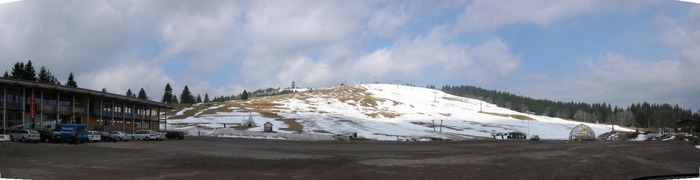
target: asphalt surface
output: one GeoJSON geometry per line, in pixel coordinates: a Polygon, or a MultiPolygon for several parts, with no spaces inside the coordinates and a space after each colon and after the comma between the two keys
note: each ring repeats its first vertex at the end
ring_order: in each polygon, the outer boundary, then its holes
{"type": "Polygon", "coordinates": [[[335,141],[313,142],[202,137],[186,137],[185,140],[112,142],[87,143],[78,145],[39,143],[0,142],[0,178],[60,179],[630,179],[639,177],[659,175],[697,173],[700,168],[700,150],[686,142],[620,142],[515,141],[493,141],[489,140],[444,142],[387,142],[365,141],[335,141]]]}

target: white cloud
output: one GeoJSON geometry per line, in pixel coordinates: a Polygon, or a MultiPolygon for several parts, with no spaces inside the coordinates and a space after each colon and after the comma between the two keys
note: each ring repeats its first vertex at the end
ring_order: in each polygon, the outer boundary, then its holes
{"type": "Polygon", "coordinates": [[[171,86],[176,85],[175,81],[164,74],[164,70],[161,68],[149,63],[139,62],[130,62],[124,61],[120,64],[115,66],[90,73],[85,73],[77,75],[76,79],[79,83],[78,86],[96,90],[101,90],[102,88],[106,88],[108,92],[119,94],[125,94],[128,89],[132,89],[132,92],[137,93],[142,88],[146,91],[147,95],[154,101],[160,101],[162,97],[164,88],[167,83],[171,83],[171,86]],[[79,84],[81,82],[87,83],[85,85],[79,84]]]}
{"type": "Polygon", "coordinates": [[[698,66],[687,61],[681,60],[668,60],[654,61],[629,58],[619,54],[611,53],[585,62],[576,75],[553,75],[542,78],[535,82],[530,82],[519,89],[525,94],[538,98],[546,98],[554,100],[596,103],[607,102],[619,106],[626,107],[633,103],[642,102],[679,104],[684,107],[691,107],[698,104],[695,99],[689,99],[684,97],[695,97],[700,89],[697,84],[700,84],[700,74],[695,70],[698,66]]]}
{"type": "Polygon", "coordinates": [[[397,36],[399,32],[398,30],[407,24],[407,22],[410,18],[403,6],[395,7],[389,6],[374,12],[372,16],[369,19],[367,23],[368,28],[375,33],[380,36],[387,37],[392,37],[397,36]]]}
{"type": "Polygon", "coordinates": [[[465,44],[446,42],[450,36],[446,34],[443,27],[437,27],[427,34],[413,39],[400,41],[389,47],[385,47],[357,57],[339,64],[333,59],[315,59],[305,56],[299,57],[285,61],[284,66],[277,77],[282,83],[294,81],[304,83],[312,86],[319,86],[336,85],[341,83],[370,82],[375,81],[388,82],[401,81],[406,83],[425,82],[433,82],[437,79],[443,80],[462,81],[472,80],[477,81],[494,81],[508,75],[520,65],[520,56],[512,54],[506,44],[498,38],[491,39],[477,46],[471,47],[465,44]]]}
{"type": "Polygon", "coordinates": [[[458,17],[456,29],[460,31],[482,30],[480,31],[497,29],[506,25],[530,23],[545,27],[552,23],[586,12],[608,9],[612,9],[633,12],[640,7],[649,4],[654,4],[662,1],[656,0],[634,1],[618,1],[596,0],[572,1],[531,0],[475,0],[464,9],[464,10],[458,17]]]}
{"type": "Polygon", "coordinates": [[[96,67],[100,67],[101,62],[110,60],[116,49],[120,49],[128,40],[127,32],[124,27],[126,21],[112,5],[103,1],[73,2],[53,2],[23,1],[14,3],[0,5],[0,63],[5,64],[11,64],[17,61],[25,61],[30,58],[35,64],[48,66],[56,75],[64,77],[71,71],[75,72],[79,71],[79,66],[66,66],[66,64],[72,64],[96,67]]]}
{"type": "MultiPolygon", "coordinates": [[[[640,6],[659,1],[557,1],[535,0],[503,1],[477,0],[472,2],[460,1],[425,2],[421,1],[377,2],[335,1],[177,1],[74,1],[48,2],[26,1],[0,5],[0,59],[4,65],[31,58],[38,66],[45,65],[62,81],[69,72],[75,72],[80,86],[98,90],[104,87],[121,95],[130,87],[134,92],[143,87],[154,100],[159,100],[165,84],[169,82],[178,96],[186,84],[194,92],[214,96],[238,94],[244,89],[251,90],[270,87],[288,86],[294,80],[301,86],[315,87],[334,85],[345,82],[396,81],[407,83],[441,83],[498,82],[512,77],[523,61],[519,52],[510,48],[506,39],[492,34],[473,37],[470,31],[490,31],[514,24],[533,24],[544,27],[584,13],[609,9],[636,9],[640,6]]],[[[687,84],[700,84],[694,71],[700,63],[700,29],[700,8],[693,7],[686,21],[664,15],[655,17],[655,24],[662,28],[661,40],[669,46],[680,50],[679,58],[656,60],[642,60],[613,52],[582,64],[579,74],[565,76],[543,75],[540,82],[528,82],[536,85],[523,88],[540,97],[578,98],[584,101],[594,100],[623,102],[651,97],[649,101],[679,97],[668,95],[675,93],[691,93],[699,88],[687,84]],[[631,88],[642,90],[630,93],[631,88]]]]}
{"type": "Polygon", "coordinates": [[[534,23],[541,26],[546,26],[554,21],[566,18],[569,16],[589,10],[592,8],[594,1],[546,1],[536,0],[510,1],[476,0],[464,9],[458,20],[458,28],[462,30],[487,30],[496,29],[505,25],[517,23],[534,23]]]}

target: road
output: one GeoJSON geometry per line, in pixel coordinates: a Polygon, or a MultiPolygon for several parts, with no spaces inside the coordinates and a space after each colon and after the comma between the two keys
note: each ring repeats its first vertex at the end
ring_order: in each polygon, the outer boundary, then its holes
{"type": "Polygon", "coordinates": [[[85,143],[77,145],[40,143],[0,142],[0,178],[60,179],[582,179],[626,179],[655,175],[697,173],[700,167],[700,150],[686,142],[614,142],[606,141],[584,142],[550,141],[498,141],[492,140],[441,142],[388,142],[366,141],[331,141],[315,142],[201,137],[188,137],[184,140],[85,143]]]}

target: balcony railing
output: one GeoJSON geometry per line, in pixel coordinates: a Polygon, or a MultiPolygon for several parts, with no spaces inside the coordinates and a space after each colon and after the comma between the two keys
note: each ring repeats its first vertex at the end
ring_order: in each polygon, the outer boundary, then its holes
{"type": "MultiPolygon", "coordinates": [[[[7,109],[21,109],[21,107],[20,102],[7,102],[7,109]]],[[[2,107],[2,104],[0,104],[0,107],[2,107]]]]}
{"type": "Polygon", "coordinates": [[[63,106],[59,106],[59,114],[66,115],[68,115],[72,114],[72,107],[63,106]]]}
{"type": "Polygon", "coordinates": [[[56,113],[56,106],[54,105],[44,105],[42,108],[42,112],[45,113],[56,113]]]}

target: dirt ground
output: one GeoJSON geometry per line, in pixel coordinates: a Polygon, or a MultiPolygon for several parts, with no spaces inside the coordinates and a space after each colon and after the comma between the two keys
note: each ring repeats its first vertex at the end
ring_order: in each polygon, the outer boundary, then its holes
{"type": "Polygon", "coordinates": [[[494,141],[490,140],[443,142],[401,142],[345,141],[314,142],[198,137],[186,137],[186,140],[85,143],[77,145],[36,143],[0,142],[0,178],[60,179],[628,179],[647,176],[659,175],[697,173],[700,168],[700,150],[686,142],[625,142],[509,141],[494,141]]]}

